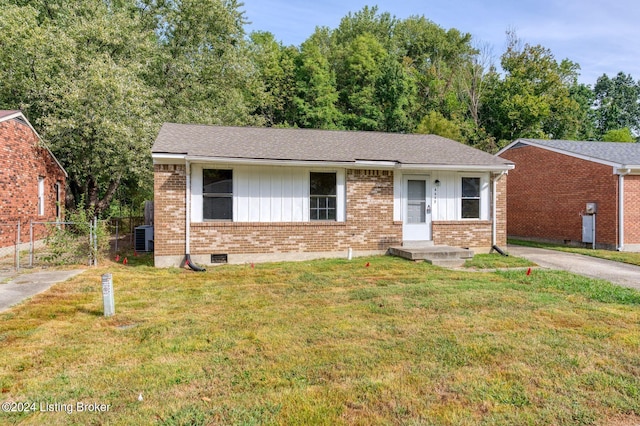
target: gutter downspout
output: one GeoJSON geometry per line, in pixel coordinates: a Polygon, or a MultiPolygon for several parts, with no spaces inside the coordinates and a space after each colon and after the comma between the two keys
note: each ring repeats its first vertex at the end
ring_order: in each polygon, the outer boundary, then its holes
{"type": "Polygon", "coordinates": [[[618,178],[619,182],[619,192],[618,196],[619,200],[619,238],[619,243],[616,251],[624,251],[624,176],[630,172],[630,169],[618,170],[619,176],[618,178]]]}
{"type": "Polygon", "coordinates": [[[185,258],[184,263],[192,270],[200,272],[206,271],[207,270],[193,263],[190,257],[190,234],[191,212],[191,178],[190,161],[185,159],[186,186],[185,195],[185,243],[185,258]]]}
{"type": "Polygon", "coordinates": [[[186,186],[185,191],[185,209],[186,213],[185,222],[185,253],[188,257],[190,254],[190,231],[191,201],[191,178],[190,161],[185,159],[186,186]]]}
{"type": "Polygon", "coordinates": [[[492,238],[491,243],[492,249],[496,250],[501,254],[503,254],[501,250],[497,246],[497,192],[497,182],[508,172],[503,171],[497,176],[494,175],[492,186],[492,238]]]}

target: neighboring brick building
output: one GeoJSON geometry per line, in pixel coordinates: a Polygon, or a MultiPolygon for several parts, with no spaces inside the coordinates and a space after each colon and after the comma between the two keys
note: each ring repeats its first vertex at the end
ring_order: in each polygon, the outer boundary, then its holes
{"type": "Polygon", "coordinates": [[[500,157],[514,162],[517,168],[508,176],[508,235],[512,237],[579,245],[584,244],[593,245],[593,235],[590,229],[593,217],[587,213],[587,203],[596,203],[595,230],[595,242],[597,247],[634,251],[640,250],[640,144],[634,143],[591,142],[550,140],[518,139],[498,153],[500,157]]]}
{"type": "MultiPolygon", "coordinates": [[[[62,220],[61,204],[64,205],[66,173],[26,118],[20,111],[8,111],[0,110],[0,250],[0,255],[16,244],[16,232],[18,220],[21,224],[20,243],[29,243],[30,221],[39,222],[62,220]]],[[[37,240],[45,227],[39,226],[33,229],[37,240]]]]}
{"type": "Polygon", "coordinates": [[[188,253],[196,263],[205,264],[226,261],[233,263],[343,256],[351,249],[355,255],[385,253],[389,247],[407,242],[467,247],[486,252],[495,244],[506,245],[506,172],[513,167],[511,163],[454,141],[437,136],[297,129],[249,128],[167,124],[162,128],[152,150],[155,176],[154,241],[156,267],[179,265],[188,253]]]}

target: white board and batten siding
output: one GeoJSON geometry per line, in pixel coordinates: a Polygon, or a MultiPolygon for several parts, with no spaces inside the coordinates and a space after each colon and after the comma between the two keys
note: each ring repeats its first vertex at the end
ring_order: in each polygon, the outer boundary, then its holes
{"type": "Polygon", "coordinates": [[[192,201],[191,218],[192,222],[203,222],[203,168],[209,168],[233,170],[233,222],[309,222],[309,181],[311,172],[335,172],[337,188],[337,221],[344,222],[346,214],[346,206],[345,171],[341,169],[333,169],[294,167],[220,165],[211,165],[191,164],[191,189],[192,201]]]}
{"type": "Polygon", "coordinates": [[[480,194],[480,220],[491,220],[490,206],[491,207],[490,177],[489,173],[477,172],[457,172],[441,171],[419,172],[405,172],[395,171],[394,176],[394,221],[403,221],[405,205],[403,201],[403,190],[403,175],[428,175],[431,185],[432,216],[431,221],[447,221],[470,220],[461,218],[462,177],[473,177],[480,178],[481,189],[480,194]],[[436,180],[440,180],[440,187],[435,185],[436,180]]]}
{"type": "MultiPolygon", "coordinates": [[[[191,218],[192,222],[203,222],[202,169],[209,168],[233,170],[233,222],[309,222],[309,181],[311,172],[336,172],[337,186],[337,222],[344,222],[346,217],[346,197],[345,170],[337,168],[318,168],[263,166],[214,165],[191,164],[191,193],[192,201],[191,218]]],[[[477,172],[421,171],[394,171],[394,221],[403,221],[405,205],[403,198],[403,175],[428,175],[431,185],[432,221],[447,221],[470,220],[461,218],[462,177],[479,177],[481,181],[480,208],[480,220],[490,220],[491,201],[489,173],[477,172]],[[435,180],[441,181],[439,187],[434,184],[435,180]]]]}

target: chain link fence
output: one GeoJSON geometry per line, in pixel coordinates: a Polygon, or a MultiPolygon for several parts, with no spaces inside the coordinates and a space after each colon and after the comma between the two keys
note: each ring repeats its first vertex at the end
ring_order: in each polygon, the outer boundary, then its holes
{"type": "Polygon", "coordinates": [[[133,250],[134,244],[135,228],[145,224],[145,218],[141,216],[139,217],[134,217],[112,218],[108,220],[108,232],[111,237],[111,247],[110,249],[112,253],[120,253],[129,250],[133,250]]]}
{"type": "Polygon", "coordinates": [[[134,243],[135,228],[145,223],[145,217],[127,217],[123,218],[114,218],[103,221],[94,218],[91,222],[49,222],[43,221],[15,222],[0,222],[0,270],[16,270],[65,264],[88,265],[97,265],[98,259],[107,252],[118,253],[134,250],[134,243]]]}
{"type": "Polygon", "coordinates": [[[11,270],[67,264],[74,264],[97,265],[102,239],[106,236],[106,227],[96,219],[88,223],[31,221],[26,223],[17,222],[11,223],[0,223],[0,269],[11,270]],[[100,231],[102,226],[105,231],[100,231]]]}
{"type": "Polygon", "coordinates": [[[9,270],[19,268],[19,254],[20,250],[24,250],[25,246],[19,243],[21,231],[21,226],[20,222],[0,222],[0,270],[9,270]]]}

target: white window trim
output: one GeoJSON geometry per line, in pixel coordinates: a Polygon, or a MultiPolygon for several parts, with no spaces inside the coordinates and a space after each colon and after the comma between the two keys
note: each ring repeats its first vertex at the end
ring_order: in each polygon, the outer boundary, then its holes
{"type": "Polygon", "coordinates": [[[38,179],[38,215],[40,216],[44,216],[45,214],[45,177],[39,176],[38,179]]]}
{"type": "Polygon", "coordinates": [[[456,187],[456,198],[457,202],[456,211],[457,220],[463,221],[467,221],[490,220],[489,215],[489,199],[490,195],[489,178],[487,174],[469,173],[458,173],[456,187]],[[480,207],[479,218],[462,218],[462,178],[480,178],[480,207]]]}
{"type": "Polygon", "coordinates": [[[344,169],[328,169],[312,168],[307,172],[306,193],[306,199],[304,209],[304,222],[345,222],[346,214],[346,175],[344,169]],[[310,173],[336,173],[336,220],[311,220],[310,215],[310,173]]]}
{"type": "MultiPolygon", "coordinates": [[[[234,169],[230,167],[218,166],[204,166],[199,169],[200,178],[199,185],[200,189],[199,194],[199,201],[201,205],[199,209],[200,217],[200,222],[232,222],[236,220],[237,201],[236,177],[235,179],[236,174],[234,169]],[[220,170],[231,171],[232,175],[232,190],[230,198],[231,198],[232,218],[230,219],[204,219],[204,187],[203,183],[204,179],[204,169],[211,170],[220,170]]],[[[193,196],[193,190],[192,192],[192,198],[193,196]]]]}

